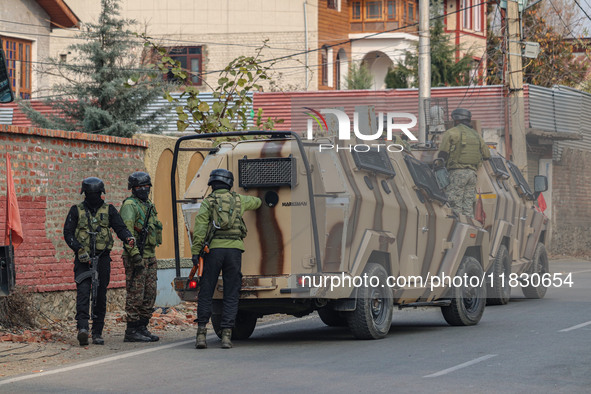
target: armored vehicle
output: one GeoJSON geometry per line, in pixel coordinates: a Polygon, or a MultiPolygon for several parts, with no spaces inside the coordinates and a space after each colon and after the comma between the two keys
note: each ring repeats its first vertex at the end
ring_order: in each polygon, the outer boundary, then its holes
{"type": "MultiPolygon", "coordinates": [[[[232,337],[245,339],[251,335],[260,316],[281,313],[300,317],[317,311],[323,322],[332,326],[348,326],[356,338],[375,339],[384,337],[390,329],[394,307],[439,306],[446,321],[452,325],[475,325],[481,320],[486,301],[484,277],[492,262],[489,258],[489,236],[483,228],[462,220],[452,212],[430,166],[414,157],[412,153],[395,144],[343,146],[327,138],[304,140],[294,132],[233,132],[181,137],[175,146],[171,179],[177,272],[173,285],[182,300],[197,300],[199,282],[181,275],[178,241],[177,204],[181,204],[187,230],[191,233],[195,216],[202,201],[210,192],[207,180],[210,172],[217,168],[225,168],[235,173],[234,191],[260,197],[264,203],[258,210],[245,213],[244,220],[248,228],[242,266],[243,278],[238,316],[232,337]],[[194,138],[240,137],[259,138],[221,143],[210,151],[181,201],[177,200],[175,177],[178,154],[183,143],[194,138]]],[[[220,279],[214,298],[212,322],[218,336],[221,310],[222,284],[220,279]]]]}
{"type": "Polygon", "coordinates": [[[489,233],[490,257],[493,261],[490,272],[494,274],[487,277],[493,280],[488,283],[488,304],[506,304],[510,299],[512,287],[509,282],[520,283],[524,295],[528,298],[543,298],[546,292],[548,280],[543,279],[550,274],[545,243],[548,219],[535,203],[540,193],[547,190],[548,182],[546,176],[538,175],[534,177],[534,190],[533,192],[517,166],[500,155],[491,148],[491,159],[483,163],[477,174],[478,178],[477,185],[485,215],[482,225],[489,233]]]}
{"type": "MultiPolygon", "coordinates": [[[[549,188],[546,176],[538,175],[534,177],[534,190],[533,192],[518,167],[498,153],[495,148],[491,147],[491,159],[483,162],[477,172],[477,198],[481,199],[484,214],[480,221],[463,217],[461,220],[469,222],[476,226],[481,226],[487,231],[489,239],[489,258],[492,262],[486,275],[487,305],[504,305],[510,301],[512,287],[520,287],[527,298],[543,298],[550,283],[548,257],[545,246],[548,219],[536,204],[539,194],[549,188]]],[[[421,160],[437,168],[434,159],[437,149],[425,149],[414,153],[421,160]]]]}

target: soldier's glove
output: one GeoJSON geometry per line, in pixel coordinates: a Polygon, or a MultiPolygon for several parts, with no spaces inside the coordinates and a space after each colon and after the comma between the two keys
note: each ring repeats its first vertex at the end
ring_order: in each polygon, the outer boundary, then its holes
{"type": "Polygon", "coordinates": [[[143,259],[141,255],[138,252],[138,254],[131,256],[130,261],[132,265],[136,266],[142,263],[143,259]]]}
{"type": "Polygon", "coordinates": [[[78,260],[82,263],[89,263],[90,261],[90,257],[87,251],[83,248],[82,248],[77,252],[78,260]]]}
{"type": "Polygon", "coordinates": [[[129,237],[126,239],[126,243],[129,248],[133,248],[135,245],[135,238],[133,237],[129,237]]]}
{"type": "Polygon", "coordinates": [[[195,267],[197,267],[199,263],[199,255],[192,255],[192,260],[194,268],[195,267]]]}

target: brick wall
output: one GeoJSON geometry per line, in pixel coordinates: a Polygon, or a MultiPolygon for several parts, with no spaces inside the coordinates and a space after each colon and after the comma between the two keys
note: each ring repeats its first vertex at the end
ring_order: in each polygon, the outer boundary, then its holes
{"type": "MultiPolygon", "coordinates": [[[[84,198],[79,194],[82,179],[91,176],[99,177],[105,182],[106,192],[105,200],[119,208],[123,199],[128,195],[127,178],[132,171],[145,170],[144,157],[147,141],[89,134],[4,125],[0,125],[0,229],[4,235],[6,200],[6,152],[10,153],[15,187],[23,228],[24,242],[15,252],[16,284],[37,292],[68,290],[76,289],[73,279],[73,252],[67,247],[62,234],[64,221],[71,206],[80,202],[84,198]]],[[[125,287],[125,277],[121,257],[122,242],[116,239],[112,255],[111,288],[125,287]]]]}
{"type": "Polygon", "coordinates": [[[553,219],[554,225],[551,249],[552,253],[573,255],[582,254],[588,254],[591,249],[591,170],[591,152],[568,148],[563,151],[560,162],[554,162],[553,171],[553,219]]]}

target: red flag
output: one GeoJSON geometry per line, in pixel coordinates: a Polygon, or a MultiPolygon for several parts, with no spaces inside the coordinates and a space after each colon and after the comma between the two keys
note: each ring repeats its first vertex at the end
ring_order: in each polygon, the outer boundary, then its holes
{"type": "Polygon", "coordinates": [[[543,212],[546,210],[547,206],[545,199],[542,193],[540,193],[537,200],[540,211],[543,212]]]}
{"type": "Polygon", "coordinates": [[[479,221],[484,227],[485,224],[486,214],[484,210],[481,195],[482,194],[478,193],[478,198],[476,202],[475,213],[475,220],[479,221]]]}
{"type": "Polygon", "coordinates": [[[15,248],[19,246],[23,241],[23,234],[18,203],[16,196],[12,174],[12,170],[10,160],[10,156],[7,152],[6,157],[7,184],[6,219],[5,245],[8,245],[10,241],[10,234],[12,231],[12,243],[15,248]]]}

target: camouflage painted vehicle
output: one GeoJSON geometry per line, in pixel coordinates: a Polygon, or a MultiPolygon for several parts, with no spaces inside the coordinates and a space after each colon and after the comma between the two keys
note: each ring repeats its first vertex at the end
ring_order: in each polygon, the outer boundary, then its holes
{"type": "MultiPolygon", "coordinates": [[[[511,288],[520,285],[526,298],[543,298],[546,292],[548,280],[540,280],[549,273],[548,259],[545,243],[548,219],[535,203],[540,193],[547,190],[548,182],[546,176],[538,175],[534,177],[534,192],[532,190],[516,165],[502,157],[495,149],[491,147],[491,159],[484,162],[477,172],[477,197],[481,198],[485,216],[483,224],[473,219],[462,217],[461,221],[468,221],[474,225],[483,227],[489,233],[489,257],[492,262],[486,275],[487,305],[504,305],[510,300],[511,288]]],[[[423,161],[437,167],[433,159],[437,153],[437,149],[423,149],[414,153],[423,161]]]]}
{"type": "Polygon", "coordinates": [[[539,175],[534,178],[534,192],[532,190],[516,165],[499,155],[495,150],[491,148],[491,159],[483,164],[477,173],[478,177],[477,187],[486,216],[483,226],[489,232],[490,258],[494,261],[489,271],[494,274],[487,277],[493,280],[487,285],[488,293],[488,304],[505,304],[510,300],[512,286],[508,284],[512,274],[522,285],[523,294],[528,298],[543,298],[547,290],[546,281],[540,279],[549,274],[548,258],[545,243],[548,219],[535,203],[540,193],[548,189],[547,177],[539,175]]]}
{"type": "MultiPolygon", "coordinates": [[[[329,149],[331,141],[326,138],[302,141],[297,134],[288,132],[248,132],[187,136],[179,139],[175,148],[172,175],[176,172],[176,161],[181,144],[188,139],[240,136],[270,137],[262,139],[222,143],[209,153],[181,201],[176,201],[176,186],[172,177],[173,218],[176,218],[176,204],[181,203],[189,233],[200,202],[210,191],[207,182],[209,173],[215,168],[226,168],[235,174],[235,191],[257,196],[264,201],[259,210],[247,212],[244,217],[248,230],[242,268],[243,278],[239,311],[233,338],[248,338],[253,331],[258,317],[269,314],[282,313],[299,317],[318,311],[323,322],[331,326],[348,326],[356,338],[383,338],[390,330],[394,305],[399,308],[423,306],[440,307],[447,322],[452,325],[473,325],[480,321],[486,302],[486,290],[482,284],[485,273],[490,267],[488,235],[483,228],[461,221],[451,211],[430,167],[417,159],[409,151],[393,152],[375,147],[366,152],[329,149]],[[453,283],[452,278],[476,279],[453,283]]],[[[177,224],[175,220],[177,277],[174,281],[175,290],[183,300],[197,300],[198,282],[191,283],[180,273],[177,224]]],[[[221,278],[214,296],[213,327],[219,332],[222,292],[221,278]]]]}

